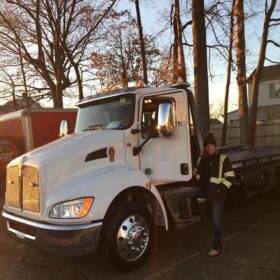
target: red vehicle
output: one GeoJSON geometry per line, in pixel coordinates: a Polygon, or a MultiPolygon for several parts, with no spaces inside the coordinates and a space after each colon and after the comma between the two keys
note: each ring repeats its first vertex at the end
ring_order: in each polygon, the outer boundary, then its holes
{"type": "Polygon", "coordinates": [[[67,120],[69,125],[69,129],[68,133],[73,133],[75,125],[77,110],[73,109],[25,109],[0,116],[0,172],[1,192],[4,192],[2,183],[5,178],[6,168],[7,164],[13,159],[29,151],[59,138],[59,128],[62,120],[67,120]]]}

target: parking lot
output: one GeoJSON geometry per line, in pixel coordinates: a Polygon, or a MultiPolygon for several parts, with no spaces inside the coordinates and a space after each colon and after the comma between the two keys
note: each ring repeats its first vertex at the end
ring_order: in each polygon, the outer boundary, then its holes
{"type": "MultiPolygon", "coordinates": [[[[205,257],[205,253],[210,247],[212,236],[211,214],[207,210],[199,223],[179,231],[161,231],[157,233],[152,253],[146,264],[139,269],[128,274],[122,274],[109,265],[106,260],[101,260],[98,255],[75,258],[60,257],[48,254],[33,248],[28,247],[12,239],[7,235],[4,222],[1,217],[0,240],[0,279],[32,279],[36,280],[53,279],[103,279],[193,279],[197,280],[204,279],[266,279],[271,280],[280,278],[280,195],[266,194],[256,197],[252,197],[241,203],[228,204],[225,211],[224,249],[222,254],[214,258],[205,257]]],[[[1,209],[3,200],[1,199],[1,209]]]]}

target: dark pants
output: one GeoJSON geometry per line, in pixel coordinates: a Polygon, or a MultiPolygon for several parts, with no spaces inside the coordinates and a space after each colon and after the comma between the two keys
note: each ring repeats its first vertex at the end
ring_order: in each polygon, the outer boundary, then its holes
{"type": "Polygon", "coordinates": [[[219,201],[213,201],[211,202],[212,210],[212,217],[214,225],[214,237],[213,241],[212,248],[218,251],[220,251],[222,248],[222,239],[223,227],[222,220],[223,212],[225,201],[223,200],[219,201]]]}

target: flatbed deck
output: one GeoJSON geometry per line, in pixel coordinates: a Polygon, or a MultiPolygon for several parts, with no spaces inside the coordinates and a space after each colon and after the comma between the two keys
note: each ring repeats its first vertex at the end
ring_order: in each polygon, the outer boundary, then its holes
{"type": "Polygon", "coordinates": [[[256,171],[258,168],[263,169],[261,168],[271,167],[279,165],[280,167],[280,147],[274,148],[257,148],[254,150],[247,149],[233,150],[224,151],[229,157],[236,172],[239,174],[250,171],[251,169],[256,171]],[[256,165],[258,165],[257,167],[256,169],[256,165]]]}
{"type": "Polygon", "coordinates": [[[231,151],[225,153],[230,157],[232,164],[245,161],[258,160],[266,158],[270,158],[272,159],[276,157],[279,157],[280,159],[280,147],[278,148],[257,148],[254,150],[247,149],[235,151],[231,152],[231,151]]]}

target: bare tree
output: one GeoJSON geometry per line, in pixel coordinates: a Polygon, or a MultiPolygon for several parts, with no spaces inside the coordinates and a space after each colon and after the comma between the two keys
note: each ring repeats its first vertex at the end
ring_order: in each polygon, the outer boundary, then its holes
{"type": "Polygon", "coordinates": [[[186,69],[184,51],[182,35],[183,31],[182,22],[181,24],[180,8],[180,4],[179,0],[175,0],[173,5],[172,6],[172,21],[174,37],[173,44],[173,84],[178,83],[178,81],[187,82],[186,69]]]}
{"type": "Polygon", "coordinates": [[[87,53],[88,47],[95,42],[97,29],[102,21],[117,0],[109,1],[105,0],[98,6],[94,6],[90,1],[84,0],[64,0],[60,1],[50,0],[7,0],[5,4],[0,6],[0,20],[2,24],[0,35],[8,44],[3,45],[3,39],[0,44],[12,53],[16,54],[31,65],[36,73],[39,74],[48,86],[55,107],[59,108],[63,107],[63,95],[65,90],[78,83],[79,97],[83,97],[81,76],[82,72],[82,64],[90,58],[90,53],[87,53]]]}
{"type": "Polygon", "coordinates": [[[18,103],[27,107],[31,107],[33,103],[38,101],[47,97],[49,93],[48,87],[34,75],[34,71],[31,69],[27,63],[23,61],[22,57],[19,57],[13,53],[9,52],[5,48],[1,48],[0,67],[0,99],[7,101],[11,99],[13,100],[13,104],[14,110],[18,110],[18,103]]]}
{"type": "Polygon", "coordinates": [[[204,4],[204,0],[199,1],[192,1],[192,19],[193,41],[193,48],[194,70],[194,90],[196,105],[199,111],[201,112],[200,116],[201,126],[202,133],[204,134],[208,131],[210,127],[209,118],[209,96],[208,81],[207,64],[206,41],[205,17],[204,4]]]}
{"type": "Polygon", "coordinates": [[[3,95],[7,92],[7,85],[11,92],[11,93],[13,104],[15,111],[18,110],[18,105],[16,100],[15,89],[16,88],[12,75],[2,66],[1,68],[0,66],[0,70],[2,74],[0,78],[0,84],[2,85],[1,89],[3,89],[3,92],[0,91],[0,94],[3,95]]]}
{"type": "MultiPolygon", "coordinates": [[[[91,62],[96,76],[100,82],[101,88],[117,85],[127,86],[129,81],[138,80],[142,80],[143,74],[142,51],[139,39],[137,22],[127,10],[118,12],[111,10],[110,17],[106,24],[107,31],[105,39],[106,41],[106,49],[104,47],[97,52],[92,52],[91,62]]],[[[145,44],[145,52],[148,76],[152,82],[153,78],[153,74],[156,70],[156,65],[157,65],[161,54],[155,43],[155,38],[151,36],[146,35],[143,37],[145,44]]]]}
{"type": "Polygon", "coordinates": [[[143,29],[142,24],[141,13],[140,9],[139,0],[132,0],[135,4],[137,19],[137,24],[138,28],[140,45],[141,49],[141,55],[142,61],[143,67],[142,65],[143,75],[143,80],[145,84],[148,84],[147,68],[146,59],[145,42],[143,34],[143,29]]]}
{"type": "Polygon", "coordinates": [[[223,112],[224,114],[224,104],[221,102],[219,102],[215,101],[215,102],[210,104],[209,106],[210,114],[210,120],[211,124],[220,124],[220,120],[224,117],[223,112]]]}
{"type": "Polygon", "coordinates": [[[246,80],[246,57],[245,34],[244,8],[243,0],[236,0],[235,8],[236,28],[236,51],[237,73],[238,95],[238,111],[240,123],[240,139],[241,143],[248,143],[249,120],[248,115],[247,89],[246,80]]]}
{"type": "Polygon", "coordinates": [[[250,116],[250,137],[249,142],[250,148],[255,148],[255,142],[256,126],[257,114],[258,100],[259,86],[263,68],[265,57],[267,45],[267,41],[271,19],[277,0],[271,0],[270,6],[268,6],[268,1],[266,0],[265,3],[265,17],[263,27],[261,42],[261,44],[259,52],[259,57],[257,65],[255,70],[253,74],[252,88],[251,97],[252,103],[251,101],[250,116]]]}
{"type": "MultiPolygon", "coordinates": [[[[273,47],[280,48],[280,42],[278,37],[277,36],[275,37],[269,36],[271,37],[267,39],[267,43],[269,46],[269,44],[273,46],[273,47]]],[[[269,28],[279,28],[280,24],[280,17],[276,18],[271,18],[270,21],[269,28]]],[[[268,53],[265,58],[265,60],[269,62],[274,64],[278,64],[280,63],[279,59],[275,61],[276,60],[272,59],[270,55],[272,53],[268,53]]],[[[278,8],[278,12],[279,14],[279,10],[278,8]]],[[[275,12],[277,11],[276,9],[275,12]]]]}
{"type": "Polygon", "coordinates": [[[223,124],[221,142],[221,146],[225,146],[226,144],[227,128],[228,112],[228,108],[229,90],[231,78],[232,64],[232,60],[233,60],[232,56],[232,52],[234,36],[234,14],[235,0],[233,0],[232,3],[232,7],[230,17],[230,31],[229,40],[228,55],[227,74],[225,91],[224,104],[224,111],[223,116],[224,114],[224,120],[223,124]]]}
{"type": "Polygon", "coordinates": [[[173,73],[174,75],[173,67],[172,58],[173,60],[172,53],[172,47],[170,47],[169,50],[165,50],[161,52],[161,57],[160,57],[158,66],[155,67],[154,71],[155,75],[154,76],[155,78],[153,83],[152,84],[156,86],[158,86],[164,84],[172,84],[173,82],[173,73]]]}

